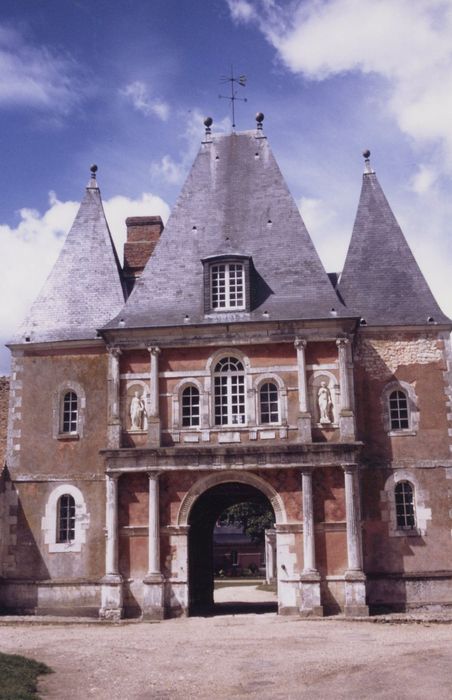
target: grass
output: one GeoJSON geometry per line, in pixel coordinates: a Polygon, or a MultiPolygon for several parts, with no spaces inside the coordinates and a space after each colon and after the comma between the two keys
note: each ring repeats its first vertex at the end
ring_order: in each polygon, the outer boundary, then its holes
{"type": "Polygon", "coordinates": [[[0,700],[37,700],[37,682],[38,676],[54,672],[43,663],[17,655],[4,654],[0,652],[0,700]]]}

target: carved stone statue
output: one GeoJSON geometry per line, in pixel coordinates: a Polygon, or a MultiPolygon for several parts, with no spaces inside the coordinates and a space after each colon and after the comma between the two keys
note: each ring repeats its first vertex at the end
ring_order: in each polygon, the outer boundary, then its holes
{"type": "Polygon", "coordinates": [[[145,404],[143,398],[139,398],[138,391],[134,391],[134,396],[131,401],[130,408],[131,430],[143,430],[145,413],[145,404]]]}
{"type": "Polygon", "coordinates": [[[331,424],[331,412],[333,404],[330,391],[325,381],[322,381],[319,388],[317,396],[318,400],[318,404],[320,416],[320,423],[327,424],[331,424]]]}

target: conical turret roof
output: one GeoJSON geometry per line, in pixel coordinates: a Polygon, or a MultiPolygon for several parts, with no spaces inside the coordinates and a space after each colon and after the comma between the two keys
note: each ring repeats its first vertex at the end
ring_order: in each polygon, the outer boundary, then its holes
{"type": "Polygon", "coordinates": [[[363,176],[362,188],[351,240],[339,284],[338,290],[346,305],[358,311],[368,325],[424,325],[428,323],[451,323],[439,307],[416,261],[378,181],[367,160],[367,171],[363,176]]]}
{"type": "Polygon", "coordinates": [[[24,322],[11,342],[23,342],[27,338],[32,342],[39,342],[90,339],[96,337],[96,330],[117,314],[124,302],[124,296],[119,263],[104,212],[100,192],[94,175],[97,168],[93,165],[91,178],[73,224],[68,234],[58,258],[37,298],[32,305],[24,322]]]}
{"type": "Polygon", "coordinates": [[[329,280],[265,137],[260,130],[222,136],[207,136],[198,154],[161,238],[141,277],[117,319],[106,327],[117,327],[120,319],[122,327],[153,327],[186,324],[209,324],[236,321],[262,320],[263,316],[272,320],[329,318],[333,315],[347,317],[351,315],[340,302],[329,280]],[[250,277],[252,303],[246,312],[228,312],[206,313],[205,300],[206,291],[205,261],[221,255],[226,259],[234,255],[248,257],[253,273],[250,277]]]}

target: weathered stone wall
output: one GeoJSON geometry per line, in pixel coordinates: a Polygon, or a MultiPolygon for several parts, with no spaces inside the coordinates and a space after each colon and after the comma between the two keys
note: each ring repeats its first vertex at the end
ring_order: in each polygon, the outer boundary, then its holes
{"type": "Polygon", "coordinates": [[[8,415],[9,393],[9,377],[3,376],[0,379],[0,471],[5,462],[6,456],[7,433],[8,415]]]}

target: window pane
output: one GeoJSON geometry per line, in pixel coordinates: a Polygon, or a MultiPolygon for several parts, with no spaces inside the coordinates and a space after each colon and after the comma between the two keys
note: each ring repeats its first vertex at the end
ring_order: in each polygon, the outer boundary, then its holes
{"type": "Polygon", "coordinates": [[[214,376],[214,391],[215,425],[227,425],[231,426],[245,424],[245,376],[243,364],[237,358],[227,357],[219,361],[215,367],[214,376]]]}
{"type": "Polygon", "coordinates": [[[415,525],[414,498],[414,491],[412,485],[406,481],[402,481],[397,484],[394,491],[396,508],[396,517],[397,527],[403,529],[413,529],[415,525]]]}
{"type": "Polygon", "coordinates": [[[77,395],[72,391],[66,393],[63,398],[61,431],[64,433],[77,433],[78,402],[77,395]]]}
{"type": "Polygon", "coordinates": [[[263,384],[260,389],[260,407],[261,423],[275,423],[279,422],[278,390],[276,384],[268,382],[263,384]]]}
{"type": "Polygon", "coordinates": [[[193,386],[189,386],[182,392],[182,426],[189,427],[199,426],[200,406],[200,399],[199,390],[193,386]]]}
{"type": "Polygon", "coordinates": [[[220,264],[212,265],[210,271],[211,297],[211,303],[212,309],[240,309],[244,308],[244,268],[243,264],[233,263],[220,264]]]}
{"type": "Polygon", "coordinates": [[[409,429],[408,405],[407,398],[404,392],[398,390],[391,393],[389,398],[390,420],[391,429],[394,430],[409,429]]]}
{"type": "Polygon", "coordinates": [[[74,541],[75,535],[75,500],[71,495],[65,494],[59,498],[57,509],[57,542],[61,543],[74,541]]]}

